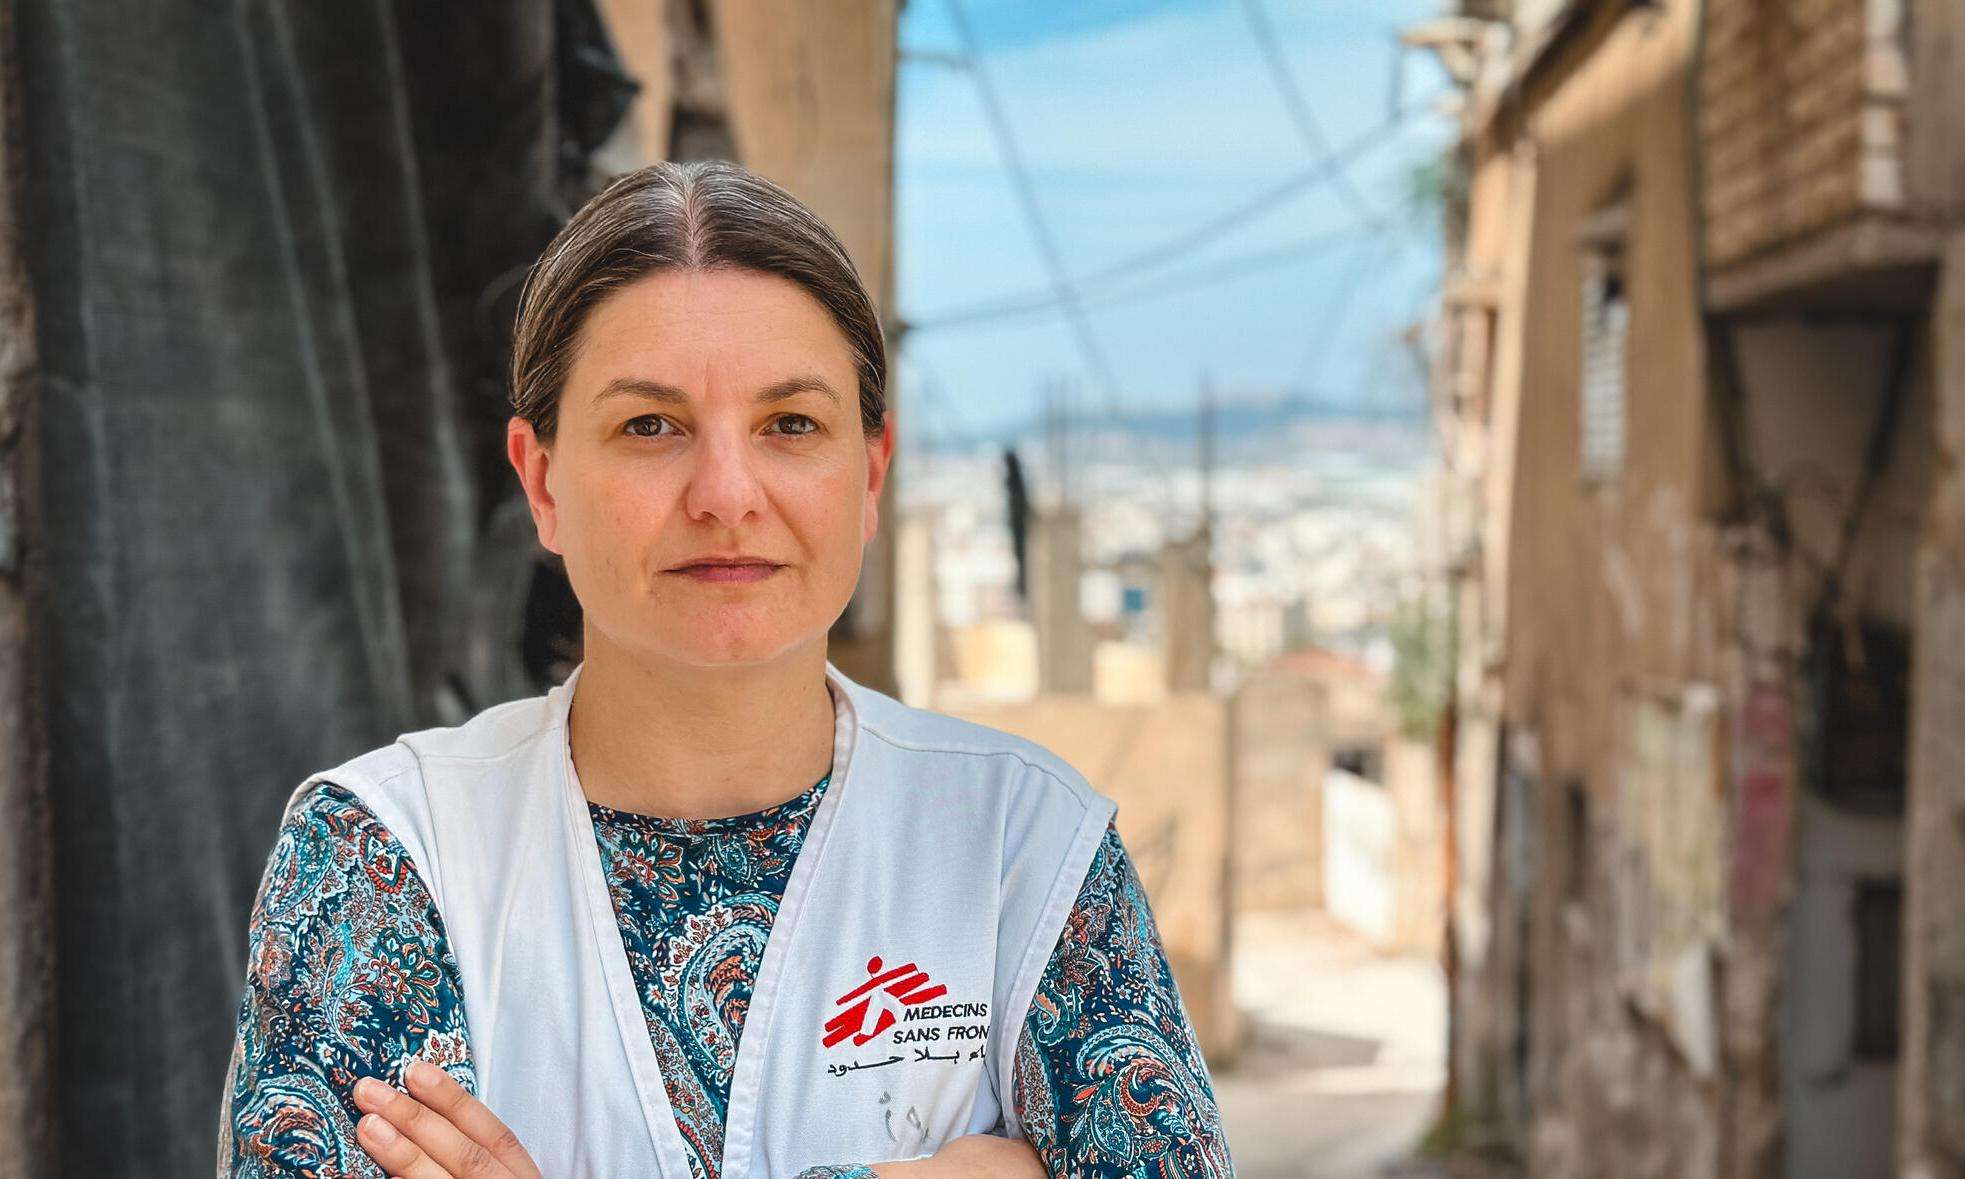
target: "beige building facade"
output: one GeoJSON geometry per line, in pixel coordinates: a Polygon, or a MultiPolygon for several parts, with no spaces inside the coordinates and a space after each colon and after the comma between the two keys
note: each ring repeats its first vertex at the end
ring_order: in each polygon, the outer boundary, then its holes
{"type": "Polygon", "coordinates": [[[1519,1154],[1533,1175],[1965,1175],[1965,946],[1947,900],[1965,894],[1964,789],[1950,736],[1965,718],[1957,668],[1965,564],[1955,467],[1965,396],[1965,277],[1956,269],[1965,117],[1965,9],[1917,0],[1605,0],[1536,6],[1483,4],[1419,31],[1467,90],[1437,386],[1459,640],[1451,716],[1453,1103],[1459,1123],[1519,1154]]]}

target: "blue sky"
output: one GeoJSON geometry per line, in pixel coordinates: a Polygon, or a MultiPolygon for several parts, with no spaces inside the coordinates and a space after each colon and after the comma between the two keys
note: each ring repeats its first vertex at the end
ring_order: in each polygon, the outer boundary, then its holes
{"type": "MultiPolygon", "coordinates": [[[[1049,381],[1065,379],[1085,406],[1191,404],[1203,373],[1227,396],[1278,392],[1379,411],[1423,402],[1416,367],[1397,342],[1401,330],[1424,314],[1439,279],[1438,217],[1412,205],[1413,175],[1449,145],[1453,127],[1420,101],[1444,89],[1445,78],[1428,55],[1398,51],[1396,30],[1436,13],[1438,0],[1259,0],[1294,83],[1328,144],[1377,143],[1347,165],[1351,193],[1332,183],[1309,185],[1164,265],[1082,287],[1085,322],[1117,383],[1109,393],[1063,312],[1053,306],[1015,317],[935,326],[936,321],[966,309],[1055,291],[1045,261],[1022,210],[947,0],[908,0],[902,17],[897,146],[897,276],[901,315],[920,326],[902,342],[899,381],[913,429],[933,435],[993,433],[1031,418],[1049,381]],[[1417,109],[1388,134],[1383,131],[1399,103],[1417,109]],[[1227,275],[1201,284],[1182,276],[1227,275]]],[[[1079,278],[1189,233],[1302,175],[1319,161],[1283,97],[1243,0],[952,0],[960,5],[1066,272],[1079,278]]]]}

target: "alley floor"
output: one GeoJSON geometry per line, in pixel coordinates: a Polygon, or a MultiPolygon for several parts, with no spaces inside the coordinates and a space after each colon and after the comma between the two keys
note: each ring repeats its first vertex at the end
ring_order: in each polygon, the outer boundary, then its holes
{"type": "Polygon", "coordinates": [[[1245,1179],[1367,1179],[1405,1160],[1435,1115],[1444,1072],[1446,997],[1440,966],[1427,958],[1381,956],[1321,912],[1238,915],[1234,969],[1236,1001],[1248,1028],[1244,1047],[1234,1066],[1216,1073],[1215,1082],[1238,1175],[1245,1179]]]}

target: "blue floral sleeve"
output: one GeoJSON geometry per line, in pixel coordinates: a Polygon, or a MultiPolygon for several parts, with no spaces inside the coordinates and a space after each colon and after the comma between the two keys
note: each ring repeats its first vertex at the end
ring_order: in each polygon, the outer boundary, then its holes
{"type": "Polygon", "coordinates": [[[1108,827],[1026,1017],[1015,1063],[1014,1098],[1027,1137],[1052,1176],[1098,1179],[1120,1176],[1187,1177],[1233,1176],[1232,1166],[1209,1075],[1181,1001],[1146,895],[1115,827],[1108,827]]]}
{"type": "Polygon", "coordinates": [[[352,793],[326,784],[305,798],[281,824],[249,922],[247,974],[220,1127],[219,1174],[238,1176],[383,1176],[355,1137],[354,1082],[372,1075],[403,1087],[407,1063],[422,1058],[445,1068],[473,1094],[479,1092],[466,1036],[460,979],[434,902],[402,846],[352,793]]]}

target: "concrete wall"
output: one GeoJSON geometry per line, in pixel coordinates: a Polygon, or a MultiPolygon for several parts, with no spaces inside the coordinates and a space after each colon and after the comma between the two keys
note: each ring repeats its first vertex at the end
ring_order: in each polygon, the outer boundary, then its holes
{"type": "Polygon", "coordinates": [[[1712,451],[1689,241],[1692,230],[1685,102],[1692,34],[1689,4],[1587,23],[1570,50],[1474,138],[1467,280],[1484,285],[1493,315],[1481,454],[1486,509],[1472,594],[1463,591],[1462,733],[1456,763],[1455,1085],[1464,1112],[1500,1123],[1538,1174],[1696,1175],[1717,1173],[1724,1135],[1714,1077],[1696,1075],[1663,1018],[1633,1018],[1633,1001],[1647,995],[1648,945],[1617,942],[1619,910],[1658,908],[1657,872],[1616,871],[1619,847],[1642,846],[1637,818],[1619,809],[1631,692],[1646,685],[1707,686],[1722,678],[1716,532],[1699,518],[1712,451]],[[1626,445],[1621,476],[1586,484],[1580,468],[1582,228],[1620,194],[1629,208],[1626,445]]]}
{"type": "MultiPolygon", "coordinates": [[[[1854,822],[1801,796],[1797,743],[1810,718],[1796,673],[1808,651],[1804,623],[1823,596],[1889,381],[1896,323],[1763,316],[1729,335],[1739,358],[1739,390],[1711,381],[1695,271],[1687,93],[1695,5],[1670,4],[1579,24],[1582,31],[1469,138],[1474,176],[1450,384],[1487,507],[1462,583],[1455,772],[1455,1087],[1462,1110],[1494,1121],[1541,1175],[1846,1174],[1889,1153],[1889,1068],[1853,1058],[1849,898],[1856,882],[1898,872],[1902,827],[1890,818],[1854,822]],[[1612,478],[1586,481],[1580,465],[1582,230],[1614,199],[1628,205],[1625,459],[1612,478]],[[1721,424],[1739,421],[1738,473],[1721,424]],[[1739,491],[1754,495],[1744,515],[1722,516],[1739,491]]],[[[1738,258],[1827,224],[1853,205],[1797,189],[1843,167],[1825,145],[1851,144],[1846,192],[1865,200],[1859,149],[1879,119],[1862,117],[1886,6],[1713,2],[1714,62],[1703,86],[1723,104],[1712,178],[1716,241],[1738,258]],[[1775,78],[1743,72],[1747,17],[1786,24],[1775,78]],[[1824,106],[1847,83],[1833,49],[1854,58],[1855,99],[1824,106]],[[1768,110],[1767,87],[1792,87],[1800,110],[1768,110]]],[[[1847,558],[1839,616],[1904,625],[1914,618],[1910,571],[1933,478],[1929,376],[1913,369],[1896,447],[1847,558]]]]}
{"type": "Polygon", "coordinates": [[[1395,940],[1397,925],[1395,876],[1396,870],[1397,814],[1384,784],[1335,767],[1327,772],[1321,791],[1325,840],[1321,861],[1325,906],[1334,918],[1376,945],[1389,946],[1395,940]]]}
{"type": "Polygon", "coordinates": [[[1438,952],[1441,930],[1441,828],[1431,748],[1394,739],[1385,745],[1386,762],[1377,781],[1335,767],[1327,772],[1321,791],[1324,843],[1320,856],[1324,903],[1332,916],[1387,952],[1427,955],[1438,952]]]}
{"type": "Polygon", "coordinates": [[[1323,904],[1322,857],[1322,783],[1331,759],[1326,731],[1327,693],[1323,686],[1298,676],[1257,674],[1242,686],[1236,702],[1236,784],[1234,904],[1241,912],[1315,907],[1323,904]]]}
{"type": "Polygon", "coordinates": [[[1442,807],[1433,745],[1393,737],[1385,745],[1384,779],[1396,817],[1394,859],[1394,926],[1391,947],[1402,952],[1434,958],[1440,952],[1445,929],[1445,873],[1444,844],[1446,817],[1442,807]]]}
{"type": "MultiPolygon", "coordinates": [[[[1797,787],[1792,809],[1788,903],[1777,953],[1783,979],[1778,1006],[1783,1137],[1790,1175],[1833,1176],[1862,1170],[1891,1153],[1896,1062],[1863,1058],[1856,1051],[1852,1022],[1856,1006],[1854,899],[1863,882],[1903,880],[1905,836],[1903,817],[1848,814],[1797,787]]],[[[1765,320],[1736,332],[1746,390],[1745,414],[1749,443],[1762,477],[1779,490],[1793,548],[1779,572],[1778,611],[1787,621],[1773,641],[1796,654],[1806,649],[1806,637],[1793,632],[1825,589],[1820,571],[1832,564],[1861,480],[1865,446],[1887,397],[1893,341],[1889,326],[1790,319],[1765,320]]],[[[1914,558],[1933,471],[1932,402],[1928,367],[1911,371],[1889,465],[1877,484],[1853,547],[1839,612],[1845,618],[1911,627],[1914,620],[1914,558]]],[[[1794,715],[1805,724],[1810,711],[1798,700],[1794,715]]]]}
{"type": "Polygon", "coordinates": [[[1468,152],[1471,177],[1462,252],[1450,271],[1449,305],[1452,325],[1437,411],[1452,449],[1447,541],[1458,636],[1447,742],[1452,757],[1446,789],[1450,817],[1447,891],[1450,992],[1449,1099],[1471,1124],[1490,1126],[1499,1108],[1498,1062],[1512,1052],[1499,1017],[1506,1009],[1497,977],[1491,904],[1496,884],[1494,854],[1507,596],[1506,585],[1521,385],[1530,233],[1535,207],[1535,166],[1533,145],[1489,144],[1484,153],[1468,152]]]}
{"type": "Polygon", "coordinates": [[[1094,637],[1082,610],[1082,513],[1075,507],[1059,505],[1043,510],[1033,518],[1028,544],[1031,618],[1037,634],[1040,690],[1049,693],[1089,693],[1094,687],[1094,637]]]}
{"type": "MultiPolygon", "coordinates": [[[[1522,1148],[1536,1174],[1699,1176],[1718,1173],[1724,1122],[1715,1077],[1690,1067],[1670,1008],[1632,1018],[1657,991],[1652,964],[1690,953],[1683,941],[1618,944],[1621,914],[1679,912],[1656,870],[1617,871],[1619,849],[1647,852],[1641,818],[1620,808],[1631,694],[1643,686],[1710,686],[1722,677],[1716,534],[1697,517],[1711,446],[1689,239],[1692,223],[1685,131],[1691,6],[1677,5],[1621,20],[1570,69],[1553,72],[1545,97],[1523,121],[1536,172],[1521,316],[1525,324],[1505,582],[1507,627],[1501,653],[1505,722],[1535,758],[1513,757],[1500,799],[1494,914],[1502,946],[1487,975],[1512,1016],[1514,1041],[1498,1045],[1502,1077],[1493,1088],[1503,1110],[1518,1100],[1522,1148]],[[1582,227],[1620,191],[1629,201],[1626,447],[1621,477],[1586,485],[1580,469],[1582,227]]],[[[1695,997],[1686,1011],[1712,1008],[1695,997]]]]}
{"type": "Polygon", "coordinates": [[[1965,1178],[1965,925],[1958,920],[1957,898],[1965,893],[1965,729],[1958,721],[1965,713],[1965,520],[1965,483],[1960,480],[1960,458],[1965,455],[1965,237],[1954,231],[1944,250],[1943,275],[1932,317],[1935,467],[1916,564],[1915,599],[1918,641],[1913,670],[1905,937],[1904,1038],[1906,1049],[1899,1084],[1899,1173],[1913,1179],[1965,1178]]]}
{"type": "Polygon", "coordinates": [[[1234,882],[1238,909],[1309,908],[1323,903],[1322,858],[1326,840],[1323,828],[1321,790],[1335,751],[1341,747],[1379,747],[1390,729],[1383,678],[1349,659],[1316,649],[1305,649],[1280,656],[1248,675],[1237,691],[1235,704],[1236,824],[1234,882]]]}

